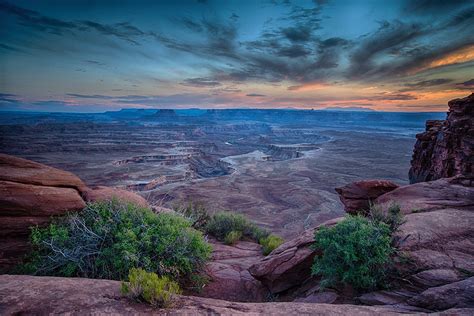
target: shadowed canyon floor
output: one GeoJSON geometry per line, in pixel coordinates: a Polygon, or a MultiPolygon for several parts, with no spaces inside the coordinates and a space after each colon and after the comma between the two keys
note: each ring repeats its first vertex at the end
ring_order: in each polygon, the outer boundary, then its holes
{"type": "Polygon", "coordinates": [[[286,238],[293,238],[306,229],[342,214],[342,208],[334,188],[356,180],[371,178],[382,178],[406,185],[408,168],[414,142],[414,134],[422,130],[424,119],[440,117],[437,113],[413,114],[306,111],[265,111],[253,110],[203,111],[190,115],[187,110],[177,111],[173,117],[147,111],[129,110],[102,114],[58,114],[46,117],[39,114],[22,115],[11,113],[3,117],[0,128],[2,152],[15,155],[50,165],[75,173],[89,185],[106,185],[123,187],[137,191],[152,203],[169,207],[190,200],[202,203],[212,210],[228,209],[245,214],[251,219],[286,238]]]}

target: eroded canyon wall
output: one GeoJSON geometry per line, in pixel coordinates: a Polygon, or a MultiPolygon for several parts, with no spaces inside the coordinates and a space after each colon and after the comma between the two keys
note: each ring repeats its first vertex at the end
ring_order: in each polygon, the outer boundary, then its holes
{"type": "Polygon", "coordinates": [[[417,141],[415,145],[409,173],[410,183],[414,183],[428,181],[460,175],[471,177],[474,175],[474,93],[469,96],[461,99],[456,99],[452,100],[448,103],[449,107],[448,115],[446,120],[430,120],[426,122],[426,131],[416,135],[417,141]]]}

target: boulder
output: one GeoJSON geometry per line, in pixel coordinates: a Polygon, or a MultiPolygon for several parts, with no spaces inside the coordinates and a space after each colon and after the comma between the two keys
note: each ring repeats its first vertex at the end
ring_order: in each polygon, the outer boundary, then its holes
{"type": "Polygon", "coordinates": [[[40,186],[51,187],[72,188],[81,193],[88,188],[78,177],[71,173],[26,159],[4,154],[0,154],[0,181],[6,181],[40,186]]]}
{"type": "Polygon", "coordinates": [[[98,186],[91,189],[87,189],[83,195],[84,198],[87,202],[104,201],[115,199],[127,203],[133,203],[139,205],[143,207],[149,208],[150,206],[146,200],[141,196],[133,192],[127,190],[102,186],[98,186]]]}
{"type": "Polygon", "coordinates": [[[417,141],[415,145],[409,172],[410,183],[414,183],[434,180],[442,178],[447,178],[459,175],[470,177],[474,177],[474,131],[474,93],[469,96],[461,99],[457,99],[449,101],[449,112],[445,121],[426,121],[426,131],[416,135],[417,141]]]}
{"type": "Polygon", "coordinates": [[[40,226],[48,224],[51,216],[57,216],[72,211],[79,211],[85,207],[85,203],[81,195],[87,188],[81,180],[71,173],[37,163],[32,161],[3,154],[0,154],[0,272],[6,271],[19,262],[29,248],[28,241],[31,226],[40,226]]]}
{"type": "Polygon", "coordinates": [[[325,291],[323,292],[315,292],[305,297],[298,298],[294,300],[294,302],[315,303],[320,303],[331,304],[336,302],[339,297],[339,295],[334,291],[325,291]]]}
{"type": "Polygon", "coordinates": [[[49,217],[55,215],[61,215],[68,211],[77,211],[82,209],[86,206],[78,191],[72,188],[35,185],[6,181],[0,181],[0,216],[24,216],[49,217]]]}
{"type": "Polygon", "coordinates": [[[231,246],[212,240],[212,245],[213,249],[211,261],[206,265],[206,272],[210,279],[210,281],[202,290],[198,295],[203,297],[214,298],[243,302],[261,302],[266,300],[268,292],[264,286],[249,273],[248,268],[263,258],[261,246],[252,242],[240,241],[231,246]]]}
{"type": "MultiPolygon", "coordinates": [[[[276,294],[283,292],[291,288],[302,284],[311,278],[311,267],[315,253],[310,247],[314,240],[314,235],[315,229],[309,229],[298,237],[282,244],[269,255],[253,265],[248,269],[251,275],[262,282],[267,287],[271,293],[276,294]]],[[[344,218],[336,218],[320,225],[316,228],[323,226],[333,226],[344,218]]]]}
{"type": "MultiPolygon", "coordinates": [[[[436,288],[447,289],[455,288],[460,293],[470,293],[469,283],[464,282],[469,276],[474,274],[474,187],[466,186],[458,177],[404,186],[382,195],[374,201],[382,204],[382,210],[393,203],[400,204],[403,216],[403,222],[394,236],[400,256],[395,258],[395,267],[393,283],[390,290],[367,293],[352,300],[371,305],[388,305],[409,311],[444,310],[450,308],[468,306],[467,294],[460,295],[461,302],[453,304],[441,303],[429,306],[427,297],[439,294],[441,298],[451,292],[425,292],[436,288]]],[[[318,289],[318,279],[310,276],[310,269],[315,253],[309,247],[313,242],[314,229],[305,232],[299,237],[282,245],[249,269],[250,273],[268,287],[272,293],[284,297],[286,292],[297,293],[297,301],[317,301],[334,299],[336,303],[351,302],[341,289],[335,293],[338,297],[331,294],[319,295],[314,291],[308,291],[308,285],[318,289]]],[[[340,218],[321,225],[333,225],[344,218],[340,218]]]]}
{"type": "Polygon", "coordinates": [[[401,304],[405,302],[405,301],[413,296],[412,292],[396,290],[391,291],[383,290],[384,291],[379,291],[366,293],[358,297],[358,299],[362,304],[374,306],[375,305],[390,305],[401,304]]]}
{"type": "Polygon", "coordinates": [[[339,195],[340,199],[344,206],[347,213],[352,214],[363,213],[368,210],[375,199],[382,195],[398,188],[398,185],[388,180],[364,180],[351,183],[347,185],[335,189],[339,195]]]}

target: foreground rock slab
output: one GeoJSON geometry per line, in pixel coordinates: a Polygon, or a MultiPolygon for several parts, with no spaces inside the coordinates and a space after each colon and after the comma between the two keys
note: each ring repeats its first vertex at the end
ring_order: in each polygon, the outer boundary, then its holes
{"type": "MultiPolygon", "coordinates": [[[[66,314],[70,315],[101,314],[129,315],[133,314],[178,315],[353,315],[357,316],[374,315],[398,315],[396,309],[389,307],[375,307],[348,305],[338,305],[303,303],[239,303],[213,299],[188,296],[182,296],[178,298],[173,308],[165,310],[153,308],[148,305],[134,302],[121,296],[120,291],[120,282],[116,281],[73,278],[21,276],[16,275],[0,275],[0,311],[1,315],[36,314],[66,314]]],[[[454,309],[438,315],[472,315],[474,309],[454,309]]]]}

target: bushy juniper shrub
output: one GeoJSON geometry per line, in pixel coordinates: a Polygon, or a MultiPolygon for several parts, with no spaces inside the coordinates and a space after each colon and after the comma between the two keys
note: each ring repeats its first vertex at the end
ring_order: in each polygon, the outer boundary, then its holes
{"type": "Polygon", "coordinates": [[[345,283],[351,285],[358,290],[371,290],[385,286],[387,271],[391,263],[391,256],[394,252],[391,242],[391,227],[382,221],[372,220],[359,216],[349,216],[345,219],[332,227],[321,227],[315,234],[314,249],[322,250],[322,254],[315,257],[311,273],[322,277],[321,287],[333,286],[339,283],[345,283]]]}
{"type": "Polygon", "coordinates": [[[272,234],[267,237],[260,239],[260,244],[262,245],[262,249],[263,253],[265,256],[269,254],[275,249],[283,243],[284,241],[281,237],[273,234],[272,234]]]}
{"type": "Polygon", "coordinates": [[[241,232],[241,238],[245,238],[253,240],[257,242],[269,235],[269,232],[265,230],[260,228],[255,224],[249,221],[246,217],[242,215],[229,212],[218,212],[211,217],[208,222],[206,226],[206,232],[221,241],[224,241],[227,235],[232,232],[241,232]]]}
{"type": "Polygon", "coordinates": [[[155,273],[151,272],[146,272],[145,270],[138,268],[132,268],[129,273],[128,278],[128,282],[122,282],[121,292],[129,297],[139,301],[144,301],[154,306],[161,307],[169,307],[172,305],[174,297],[181,292],[179,284],[166,276],[159,276],[155,273]]]}
{"type": "Polygon", "coordinates": [[[129,270],[133,268],[140,268],[177,279],[185,278],[202,267],[210,256],[211,248],[200,232],[192,228],[190,222],[180,216],[162,213],[157,214],[148,209],[132,204],[126,204],[116,201],[89,203],[83,211],[69,214],[61,218],[56,219],[47,228],[33,228],[31,235],[31,240],[34,250],[26,265],[26,272],[39,275],[73,276],[122,280],[127,277],[129,270]]]}

